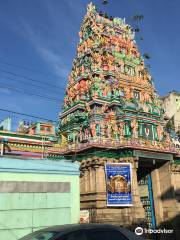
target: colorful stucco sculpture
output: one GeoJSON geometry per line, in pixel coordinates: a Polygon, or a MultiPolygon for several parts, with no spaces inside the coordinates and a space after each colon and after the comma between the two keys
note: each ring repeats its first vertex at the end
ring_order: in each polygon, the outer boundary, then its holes
{"type": "Polygon", "coordinates": [[[68,153],[89,148],[94,144],[98,147],[108,147],[128,145],[144,148],[169,151],[172,147],[168,135],[164,130],[164,113],[161,107],[160,100],[154,86],[152,78],[136,45],[134,32],[124,19],[116,18],[109,18],[103,15],[96,10],[95,6],[92,3],[87,6],[87,13],[83,20],[79,34],[80,40],[77,49],[77,55],[73,62],[72,70],[69,76],[69,81],[66,90],[63,107],[60,117],[60,143],[54,147],[54,153],[68,153]]]}

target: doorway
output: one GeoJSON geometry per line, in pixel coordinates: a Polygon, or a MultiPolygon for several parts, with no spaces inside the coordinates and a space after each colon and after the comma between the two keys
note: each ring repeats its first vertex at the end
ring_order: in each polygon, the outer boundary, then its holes
{"type": "Polygon", "coordinates": [[[146,176],[140,177],[138,182],[140,197],[140,199],[142,203],[143,207],[145,211],[145,220],[148,228],[151,229],[155,229],[156,227],[155,214],[154,205],[153,192],[152,185],[151,174],[147,174],[146,176]]]}
{"type": "Polygon", "coordinates": [[[144,209],[145,211],[145,218],[146,224],[149,229],[155,229],[156,227],[156,223],[154,202],[153,191],[152,182],[152,178],[151,174],[153,171],[154,170],[158,168],[164,164],[165,163],[160,160],[147,158],[139,158],[139,164],[137,172],[138,183],[140,198],[141,201],[144,209]]]}

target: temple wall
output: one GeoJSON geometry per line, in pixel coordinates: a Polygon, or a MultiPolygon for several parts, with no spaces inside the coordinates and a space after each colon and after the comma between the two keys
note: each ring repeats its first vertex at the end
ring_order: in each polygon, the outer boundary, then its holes
{"type": "Polygon", "coordinates": [[[90,222],[106,223],[110,223],[118,225],[127,226],[132,225],[137,225],[144,222],[145,214],[140,199],[137,180],[137,167],[136,158],[131,157],[119,159],[118,160],[105,158],[98,158],[95,157],[82,161],[81,166],[81,176],[80,180],[81,184],[80,188],[81,190],[81,210],[89,210],[90,214],[90,222]],[[105,163],[111,163],[114,162],[132,162],[132,185],[133,207],[108,207],[106,201],[106,191],[105,168],[105,163]]]}
{"type": "Polygon", "coordinates": [[[177,234],[178,236],[178,230],[180,227],[180,199],[179,195],[180,187],[180,177],[179,173],[180,169],[178,165],[172,165],[172,167],[169,161],[162,166],[158,169],[156,169],[151,173],[152,179],[153,194],[154,200],[155,215],[157,228],[162,228],[164,227],[168,229],[173,229],[174,231],[173,236],[172,234],[170,239],[178,239],[177,234]]]}
{"type": "Polygon", "coordinates": [[[158,169],[157,169],[152,172],[152,181],[153,187],[154,201],[155,207],[156,221],[157,225],[161,223],[162,221],[166,221],[170,219],[175,217],[177,214],[177,206],[175,198],[174,187],[173,180],[174,176],[172,176],[170,163],[169,161],[166,163],[158,169]]]}
{"type": "MultiPolygon", "coordinates": [[[[92,157],[81,162],[81,210],[89,210],[90,214],[90,222],[106,223],[110,223],[129,227],[140,226],[144,225],[145,214],[140,198],[137,178],[138,158],[131,157],[116,159],[92,157]],[[108,207],[106,201],[106,194],[105,163],[111,163],[114,162],[128,162],[132,163],[132,185],[133,207],[108,207]]],[[[166,161],[162,166],[156,169],[151,172],[155,215],[157,229],[166,226],[166,228],[177,230],[178,226],[178,219],[180,211],[179,192],[180,186],[179,167],[176,165],[172,167],[170,161],[166,161]]],[[[175,238],[175,235],[171,236],[175,238]]]]}
{"type": "Polygon", "coordinates": [[[174,121],[175,131],[179,131],[180,129],[180,94],[177,92],[173,91],[168,94],[168,96],[167,96],[162,99],[163,101],[163,107],[165,110],[165,112],[169,118],[170,118],[174,117],[174,121]]]}

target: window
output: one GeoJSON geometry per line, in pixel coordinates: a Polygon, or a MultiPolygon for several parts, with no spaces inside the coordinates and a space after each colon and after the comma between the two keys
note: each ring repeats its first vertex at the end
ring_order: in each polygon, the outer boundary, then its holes
{"type": "Polygon", "coordinates": [[[135,69],[132,67],[128,65],[127,66],[126,64],[124,69],[126,74],[133,76],[135,75],[135,69]]]}
{"type": "Polygon", "coordinates": [[[61,237],[57,240],[87,240],[86,236],[84,231],[79,231],[72,233],[66,235],[68,236],[62,237],[61,237]]]}
{"type": "Polygon", "coordinates": [[[46,131],[50,132],[52,130],[50,129],[52,128],[48,127],[47,126],[46,131]]]}
{"type": "Polygon", "coordinates": [[[87,239],[90,240],[111,240],[109,239],[116,240],[128,240],[122,233],[116,230],[103,230],[105,231],[101,230],[95,230],[91,231],[91,237],[87,239]]]}
{"type": "Polygon", "coordinates": [[[140,92],[138,91],[134,91],[134,98],[140,100],[140,92]]]}

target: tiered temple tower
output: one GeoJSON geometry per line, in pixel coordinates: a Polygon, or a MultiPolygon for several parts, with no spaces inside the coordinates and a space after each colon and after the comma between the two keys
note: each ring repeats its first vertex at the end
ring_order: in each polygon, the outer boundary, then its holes
{"type": "MultiPolygon", "coordinates": [[[[164,170],[157,170],[163,167],[168,169],[169,161],[173,159],[173,155],[176,154],[171,144],[169,136],[164,130],[163,124],[164,120],[163,111],[160,106],[159,96],[156,93],[152,79],[138,50],[134,38],[134,33],[130,26],[126,24],[124,19],[116,18],[109,18],[98,12],[92,3],[87,6],[87,13],[83,21],[79,35],[80,39],[77,49],[77,55],[73,62],[72,70],[69,76],[69,81],[66,90],[62,112],[60,116],[60,144],[50,151],[55,154],[59,153],[70,159],[81,161],[81,209],[90,209],[90,222],[111,222],[120,225],[129,225],[143,222],[145,218],[145,214],[139,191],[138,182],[145,175],[151,173],[154,193],[156,214],[156,223],[169,219],[167,215],[163,215],[162,211],[173,212],[173,202],[171,208],[162,202],[157,194],[158,189],[162,186],[160,177],[164,170]],[[115,208],[107,207],[106,200],[106,186],[104,165],[108,162],[127,162],[132,164],[132,183],[133,207],[115,208]],[[155,170],[159,171],[159,175],[156,174],[155,170]],[[163,204],[160,211],[160,204],[163,204]]],[[[165,180],[168,182],[162,191],[166,191],[170,185],[169,175],[165,180]]]]}
{"type": "Polygon", "coordinates": [[[154,85],[136,45],[134,38],[134,34],[130,26],[125,23],[125,21],[119,18],[109,19],[102,16],[97,12],[94,6],[90,3],[79,34],[80,38],[80,42],[77,49],[77,55],[74,61],[68,84],[64,101],[63,111],[61,115],[61,126],[60,131],[62,139],[62,144],[69,145],[76,142],[81,143],[99,139],[104,142],[122,142],[126,139],[134,138],[161,141],[165,139],[162,126],[163,116],[163,112],[159,103],[159,98],[155,92],[154,85]]]}

